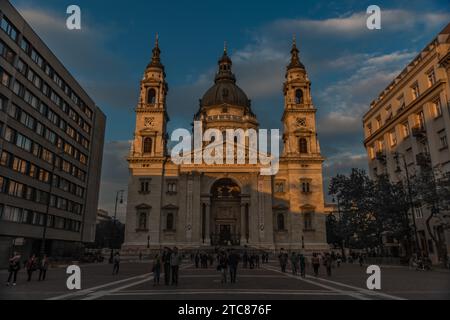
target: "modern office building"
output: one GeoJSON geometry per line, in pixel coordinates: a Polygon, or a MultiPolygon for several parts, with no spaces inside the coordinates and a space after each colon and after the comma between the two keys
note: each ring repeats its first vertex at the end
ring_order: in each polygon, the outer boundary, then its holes
{"type": "MultiPolygon", "coordinates": [[[[436,171],[436,175],[450,173],[450,154],[448,142],[450,137],[450,23],[406,67],[379,96],[376,100],[372,102],[369,110],[363,118],[365,137],[364,143],[368,153],[370,176],[375,179],[379,174],[387,174],[392,181],[406,180],[406,174],[413,178],[425,167],[431,167],[436,171]]],[[[430,211],[426,206],[417,204],[413,217],[417,228],[419,246],[421,251],[437,262],[437,254],[438,250],[426,226],[426,220],[430,215],[430,211]]],[[[433,236],[446,246],[446,250],[450,253],[450,232],[445,227],[445,221],[436,217],[431,220],[433,236]]],[[[441,212],[441,217],[446,215],[441,212]]]]}
{"type": "Polygon", "coordinates": [[[46,252],[55,256],[70,256],[80,244],[94,241],[105,126],[105,116],[52,52],[8,1],[0,1],[0,229],[0,261],[4,264],[13,249],[19,250],[24,255],[41,252],[44,238],[46,252]]]}

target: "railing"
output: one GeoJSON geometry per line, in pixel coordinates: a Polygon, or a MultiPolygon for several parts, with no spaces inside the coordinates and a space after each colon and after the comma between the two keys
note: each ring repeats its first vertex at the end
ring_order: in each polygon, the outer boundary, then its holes
{"type": "Polygon", "coordinates": [[[431,159],[429,154],[424,152],[423,152],[416,154],[416,161],[417,165],[421,166],[422,167],[426,167],[431,165],[431,159]]]}
{"type": "Polygon", "coordinates": [[[386,161],[386,156],[384,152],[385,151],[379,151],[377,152],[376,153],[376,159],[383,163],[387,162],[386,161]]]}
{"type": "Polygon", "coordinates": [[[412,135],[417,138],[422,138],[426,137],[426,130],[424,126],[422,125],[417,125],[412,128],[412,135]]]}

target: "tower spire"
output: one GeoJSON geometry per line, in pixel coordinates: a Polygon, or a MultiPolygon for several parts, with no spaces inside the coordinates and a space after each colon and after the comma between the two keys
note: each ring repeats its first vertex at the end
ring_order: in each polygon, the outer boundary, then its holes
{"type": "Polygon", "coordinates": [[[300,68],[304,69],[304,65],[300,62],[299,53],[299,51],[296,44],[296,36],[297,35],[293,34],[292,44],[291,55],[291,59],[290,63],[287,68],[288,70],[294,68],[300,68]]]}
{"type": "Polygon", "coordinates": [[[147,68],[151,67],[155,67],[159,68],[164,69],[164,66],[162,65],[160,57],[161,51],[159,48],[159,37],[158,33],[156,33],[155,38],[155,42],[154,47],[152,50],[152,57],[150,62],[147,67],[147,68]]]}

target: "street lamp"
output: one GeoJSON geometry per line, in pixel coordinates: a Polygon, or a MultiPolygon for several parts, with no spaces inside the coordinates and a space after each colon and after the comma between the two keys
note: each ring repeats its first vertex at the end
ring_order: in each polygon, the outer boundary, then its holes
{"type": "MultiPolygon", "coordinates": [[[[339,223],[342,223],[342,216],[340,208],[340,204],[339,197],[340,196],[336,195],[338,211],[339,219],[339,223]]],[[[346,261],[345,248],[345,241],[346,240],[342,239],[341,249],[342,253],[342,260],[345,261],[346,261]]],[[[336,201],[334,197],[333,196],[332,202],[333,200],[333,204],[336,201]]]]}
{"type": "Polygon", "coordinates": [[[121,204],[123,203],[123,198],[124,190],[120,190],[116,192],[115,205],[114,215],[113,220],[113,227],[111,239],[110,244],[111,254],[110,259],[110,261],[112,264],[114,252],[113,254],[114,249],[113,247],[113,243],[115,236],[116,222],[118,202],[121,204]]]}
{"type": "Polygon", "coordinates": [[[406,162],[406,158],[404,154],[399,152],[394,152],[394,159],[396,160],[397,164],[397,169],[401,170],[398,164],[398,158],[400,157],[402,158],[405,171],[408,192],[408,196],[410,204],[412,217],[414,233],[415,243],[416,253],[421,256],[420,248],[418,239],[418,235],[416,221],[414,211],[414,205],[412,196],[410,178],[408,168],[408,166],[406,162]]]}

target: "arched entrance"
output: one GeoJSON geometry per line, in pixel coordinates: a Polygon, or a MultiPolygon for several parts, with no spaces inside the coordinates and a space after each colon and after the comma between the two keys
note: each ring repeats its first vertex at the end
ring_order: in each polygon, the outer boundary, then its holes
{"type": "Polygon", "coordinates": [[[210,218],[212,235],[211,242],[212,245],[240,245],[241,227],[240,217],[241,211],[241,189],[232,179],[226,178],[216,180],[211,189],[211,220],[210,218]]]}

